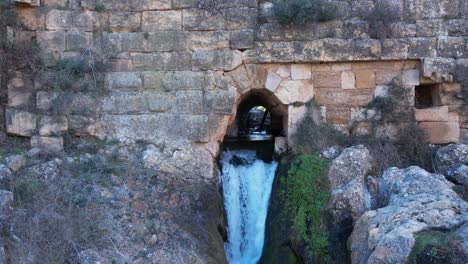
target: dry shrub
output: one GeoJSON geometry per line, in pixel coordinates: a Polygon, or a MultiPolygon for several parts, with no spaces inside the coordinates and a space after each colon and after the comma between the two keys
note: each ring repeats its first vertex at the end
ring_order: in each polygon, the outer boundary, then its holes
{"type": "Polygon", "coordinates": [[[82,250],[93,249],[98,251],[106,249],[116,249],[118,243],[114,240],[122,235],[123,231],[117,219],[115,219],[108,199],[101,195],[101,188],[112,187],[112,177],[123,177],[129,173],[136,173],[132,164],[113,156],[108,159],[97,157],[61,165],[59,173],[55,178],[45,179],[44,177],[51,177],[42,170],[42,176],[31,170],[26,169],[13,176],[9,184],[10,189],[14,194],[14,212],[9,228],[4,230],[2,235],[7,242],[6,253],[11,263],[79,263],[78,255],[82,250]]]}

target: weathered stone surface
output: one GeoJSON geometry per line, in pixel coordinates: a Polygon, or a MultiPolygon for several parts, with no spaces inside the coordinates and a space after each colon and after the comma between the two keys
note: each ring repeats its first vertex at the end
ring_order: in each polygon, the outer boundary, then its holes
{"type": "Polygon", "coordinates": [[[460,185],[467,185],[468,183],[468,166],[463,164],[459,164],[451,167],[447,170],[446,175],[448,179],[460,185]]]}
{"type": "Polygon", "coordinates": [[[241,30],[231,31],[230,36],[230,47],[233,49],[252,49],[254,45],[254,37],[255,35],[254,30],[248,29],[244,29],[246,30],[241,30]]]}
{"type": "Polygon", "coordinates": [[[223,50],[207,51],[200,50],[193,53],[192,60],[193,68],[202,70],[219,69],[223,70],[230,71],[236,68],[242,64],[242,54],[238,51],[223,50]]]}
{"type": "Polygon", "coordinates": [[[385,171],[380,185],[385,187],[383,191],[389,201],[388,205],[375,211],[369,211],[362,215],[356,223],[349,241],[352,263],[360,263],[365,260],[369,263],[405,263],[415,242],[415,237],[420,231],[435,229],[449,230],[458,226],[467,221],[468,204],[461,199],[451,188],[452,184],[441,175],[429,173],[418,167],[412,167],[405,169],[391,168],[385,171]]]}
{"type": "Polygon", "coordinates": [[[109,17],[109,24],[112,30],[117,31],[135,31],[141,28],[141,14],[137,12],[133,12],[127,11],[129,12],[112,12],[109,17]]]}
{"type": "Polygon", "coordinates": [[[291,78],[294,80],[304,80],[311,79],[312,75],[311,71],[311,67],[310,64],[292,64],[291,67],[291,78]]]}
{"type": "Polygon", "coordinates": [[[275,92],[277,88],[278,88],[281,81],[281,77],[278,75],[272,72],[269,72],[266,78],[265,87],[266,89],[272,92],[275,92]]]}
{"type": "Polygon", "coordinates": [[[46,16],[46,28],[49,30],[58,30],[69,29],[73,24],[73,20],[72,13],[71,11],[52,9],[54,10],[49,11],[46,16]]]}
{"type": "Polygon", "coordinates": [[[403,70],[402,75],[402,79],[403,85],[412,86],[416,86],[420,84],[420,71],[418,70],[403,70]]]}
{"type": "Polygon", "coordinates": [[[224,114],[232,114],[233,112],[234,103],[236,98],[236,92],[234,88],[227,90],[212,90],[204,92],[204,97],[205,111],[213,113],[224,114]]]}
{"type": "Polygon", "coordinates": [[[206,16],[205,10],[197,9],[184,9],[182,14],[184,18],[183,21],[183,26],[184,30],[221,30],[226,28],[226,21],[223,16],[219,15],[211,16],[206,16]]]}
{"type": "Polygon", "coordinates": [[[26,158],[21,155],[13,155],[6,158],[6,164],[8,168],[9,169],[13,172],[15,172],[19,170],[23,167],[24,167],[26,163],[26,158]]]}
{"type": "Polygon", "coordinates": [[[50,136],[59,135],[63,132],[67,131],[68,129],[68,121],[65,116],[43,116],[38,123],[39,133],[42,136],[50,136]]]}
{"type": "Polygon", "coordinates": [[[139,92],[122,92],[118,93],[113,93],[112,95],[108,96],[103,100],[102,105],[102,109],[105,113],[118,114],[122,114],[143,113],[148,110],[146,94],[139,92]]]}
{"type": "Polygon", "coordinates": [[[149,11],[142,13],[142,31],[171,31],[182,30],[182,11],[149,11]]]}
{"type": "Polygon", "coordinates": [[[343,71],[341,75],[341,88],[346,89],[352,89],[356,88],[356,78],[355,74],[351,71],[343,71]]]}
{"type": "Polygon", "coordinates": [[[26,4],[32,6],[40,6],[40,0],[14,0],[15,3],[24,4],[26,4]]]}
{"type": "Polygon", "coordinates": [[[11,108],[6,108],[6,126],[7,132],[14,135],[25,136],[31,136],[35,132],[37,119],[36,115],[32,113],[25,111],[18,110],[11,108]]]}
{"type": "Polygon", "coordinates": [[[92,33],[82,32],[71,32],[67,34],[67,51],[81,51],[88,48],[91,48],[92,43],[93,39],[93,35],[92,33]]]}
{"type": "Polygon", "coordinates": [[[180,91],[176,91],[175,98],[176,96],[176,103],[177,107],[173,108],[179,113],[190,114],[202,114],[204,109],[204,98],[203,91],[195,90],[182,90],[180,91]]]}
{"type": "Polygon", "coordinates": [[[277,98],[284,104],[291,104],[296,102],[299,103],[307,103],[313,98],[314,94],[314,88],[311,81],[307,80],[289,80],[281,82],[279,87],[274,93],[277,98]]]}
{"type": "Polygon", "coordinates": [[[37,41],[41,48],[47,51],[51,50],[54,51],[64,51],[66,48],[66,33],[61,31],[39,31],[35,34],[37,34],[37,41]]]}
{"type": "Polygon", "coordinates": [[[62,152],[64,147],[63,143],[63,138],[61,137],[51,137],[33,136],[31,139],[31,147],[37,147],[48,151],[55,152],[62,152]]]}
{"type": "Polygon", "coordinates": [[[376,84],[375,77],[375,72],[371,70],[356,70],[358,71],[354,71],[356,79],[356,87],[359,88],[374,88],[376,84]]]}
{"type": "Polygon", "coordinates": [[[434,107],[422,109],[415,109],[415,115],[416,121],[427,121],[444,122],[448,122],[449,120],[449,114],[448,107],[446,106],[442,106],[440,107],[434,107]]]}
{"type": "Polygon", "coordinates": [[[348,261],[346,246],[346,239],[350,234],[352,230],[354,222],[367,210],[365,178],[372,168],[372,158],[367,150],[364,146],[361,145],[345,149],[332,163],[328,175],[331,185],[331,198],[327,206],[327,211],[329,212],[331,221],[330,240],[333,246],[332,255],[334,260],[341,263],[348,261]]]}
{"type": "Polygon", "coordinates": [[[423,76],[431,79],[437,82],[453,82],[456,69],[455,59],[433,58],[424,58],[422,66],[422,72],[423,76]]]}
{"type": "Polygon", "coordinates": [[[142,87],[143,83],[140,74],[133,72],[115,72],[113,73],[108,73],[106,74],[105,83],[105,87],[108,89],[133,89],[142,87]]]}
{"type": "Polygon", "coordinates": [[[448,170],[452,167],[461,164],[468,165],[468,145],[464,144],[453,144],[448,146],[442,147],[437,150],[435,157],[435,163],[439,172],[445,175],[447,175],[448,170]]]}
{"type": "Polygon", "coordinates": [[[430,142],[434,144],[439,144],[458,143],[460,136],[460,128],[458,123],[448,122],[422,122],[417,125],[423,129],[426,133],[430,142]]]}

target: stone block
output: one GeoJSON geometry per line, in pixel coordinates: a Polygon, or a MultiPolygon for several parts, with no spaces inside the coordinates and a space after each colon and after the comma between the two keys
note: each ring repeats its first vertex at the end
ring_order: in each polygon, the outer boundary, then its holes
{"type": "Polygon", "coordinates": [[[227,90],[212,90],[206,91],[204,95],[204,99],[205,111],[210,113],[225,114],[232,114],[236,97],[236,92],[234,88],[227,90]]]}
{"type": "Polygon", "coordinates": [[[173,9],[188,8],[193,8],[198,7],[198,0],[172,0],[172,7],[173,9]]]}
{"type": "Polygon", "coordinates": [[[168,76],[170,77],[171,75],[166,74],[162,72],[156,71],[153,71],[149,72],[144,72],[142,73],[144,82],[144,88],[147,89],[152,89],[162,91],[163,91],[167,88],[163,85],[168,81],[168,76]]]}
{"type": "Polygon", "coordinates": [[[222,30],[226,28],[226,22],[225,18],[221,15],[207,16],[204,10],[196,8],[192,8],[188,9],[183,9],[183,30],[195,31],[222,30]]]}
{"type": "Polygon", "coordinates": [[[374,91],[374,95],[373,96],[374,98],[379,97],[387,97],[389,95],[389,91],[390,87],[388,86],[382,85],[378,85],[374,91]]]}
{"type": "Polygon", "coordinates": [[[104,54],[112,56],[117,54],[123,51],[123,45],[122,34],[120,33],[113,33],[103,32],[102,35],[102,46],[104,54]]]}
{"type": "Polygon", "coordinates": [[[311,67],[310,64],[292,64],[291,67],[291,78],[294,80],[304,80],[311,79],[312,75],[311,71],[311,67]]]}
{"type": "Polygon", "coordinates": [[[340,88],[341,86],[341,72],[333,72],[325,73],[319,72],[314,74],[314,86],[317,88],[340,88]]]}
{"type": "Polygon", "coordinates": [[[191,70],[192,66],[191,67],[192,57],[192,53],[190,52],[167,52],[169,53],[164,53],[162,54],[163,62],[161,65],[165,71],[184,71],[191,70]]]}
{"type": "Polygon", "coordinates": [[[144,70],[149,69],[157,71],[159,70],[163,70],[164,64],[164,58],[162,54],[160,53],[130,53],[131,60],[132,64],[134,70],[144,70]]]}
{"type": "Polygon", "coordinates": [[[417,33],[417,28],[416,24],[410,24],[406,22],[395,22],[390,25],[391,34],[392,38],[399,38],[416,37],[417,33]]]}
{"type": "Polygon", "coordinates": [[[373,98],[373,89],[362,89],[348,90],[337,88],[339,89],[319,88],[315,87],[315,91],[314,100],[321,105],[327,106],[333,105],[350,106],[354,107],[367,105],[373,98]]]}
{"type": "Polygon", "coordinates": [[[66,8],[68,4],[68,1],[66,0],[42,0],[43,6],[51,8],[66,8]]]}
{"type": "Polygon", "coordinates": [[[45,15],[37,9],[31,8],[23,8],[21,9],[16,9],[16,12],[18,19],[24,27],[25,29],[34,31],[35,30],[41,30],[45,28],[45,15]]]}
{"type": "Polygon", "coordinates": [[[164,52],[183,51],[187,49],[188,42],[189,40],[189,36],[187,32],[175,31],[163,31],[157,32],[148,33],[148,35],[143,33],[143,38],[146,39],[145,43],[145,50],[143,51],[150,52],[154,51],[159,52],[164,52]],[[145,38],[147,35],[147,39],[145,38]]]}
{"type": "Polygon", "coordinates": [[[374,71],[370,70],[358,70],[354,71],[356,79],[356,87],[359,88],[373,88],[376,86],[375,73],[374,71]]]}
{"type": "Polygon", "coordinates": [[[465,39],[462,37],[439,37],[438,42],[438,56],[446,58],[460,58],[464,57],[467,53],[465,43],[465,39]]]}
{"type": "Polygon", "coordinates": [[[424,58],[422,65],[422,74],[423,76],[431,79],[436,82],[440,83],[445,82],[453,82],[456,70],[456,64],[454,59],[442,58],[424,58]]]}
{"type": "Polygon", "coordinates": [[[402,79],[403,85],[410,86],[416,86],[420,85],[420,71],[418,70],[403,70],[402,73],[402,79]]]}
{"type": "Polygon", "coordinates": [[[174,91],[185,90],[204,90],[207,84],[205,77],[205,73],[201,72],[183,71],[176,71],[167,76],[164,77],[164,87],[168,90],[174,91]]]}
{"type": "Polygon", "coordinates": [[[31,136],[36,129],[37,122],[37,118],[35,114],[25,111],[15,109],[11,108],[7,108],[5,112],[6,124],[7,133],[20,136],[31,136]]]}
{"type": "Polygon", "coordinates": [[[147,104],[147,100],[145,94],[138,92],[119,92],[105,97],[102,103],[102,110],[107,113],[114,114],[132,114],[143,113],[148,110],[147,104]]]}
{"type": "Polygon", "coordinates": [[[224,138],[227,133],[226,129],[229,125],[230,115],[214,114],[210,114],[209,117],[209,141],[212,142],[221,142],[225,139],[224,138]]]}
{"type": "Polygon", "coordinates": [[[433,144],[441,144],[458,143],[460,136],[460,128],[458,123],[448,122],[419,122],[419,127],[423,129],[426,133],[430,142],[433,144]]]}
{"type": "Polygon", "coordinates": [[[94,28],[94,23],[96,22],[98,16],[94,13],[90,11],[86,11],[84,12],[75,12],[73,16],[74,26],[77,29],[81,31],[92,32],[94,28]]]}
{"type": "Polygon", "coordinates": [[[64,116],[43,116],[40,120],[38,126],[39,130],[39,134],[42,136],[50,136],[59,135],[63,132],[67,131],[68,129],[68,121],[66,117],[64,116]]]}
{"type": "Polygon", "coordinates": [[[226,28],[229,30],[252,29],[256,29],[257,23],[258,12],[256,8],[243,7],[234,5],[234,6],[225,10],[225,16],[224,20],[226,21],[226,28]]]}
{"type": "Polygon", "coordinates": [[[141,25],[141,13],[135,12],[129,12],[131,11],[125,12],[120,11],[118,12],[112,12],[109,17],[109,22],[110,28],[114,31],[126,31],[124,32],[132,31],[136,31],[140,29],[141,25]]]}
{"type": "Polygon", "coordinates": [[[57,93],[51,92],[38,91],[36,94],[36,107],[40,110],[45,111],[49,111],[52,107],[52,106],[54,102],[56,98],[57,100],[58,95],[57,93]]]}
{"type": "Polygon", "coordinates": [[[50,11],[49,11],[46,16],[46,28],[49,30],[62,30],[71,28],[73,24],[73,19],[72,12],[70,11],[60,10],[54,9],[50,11]]]}
{"type": "Polygon", "coordinates": [[[37,147],[41,149],[53,152],[62,152],[63,150],[63,138],[61,137],[49,137],[35,136],[31,138],[31,147],[37,147]]]}
{"type": "Polygon", "coordinates": [[[436,57],[437,53],[437,39],[435,38],[423,38],[417,37],[419,38],[408,38],[408,58],[411,59],[419,59],[425,57],[436,57]]]}
{"type": "Polygon", "coordinates": [[[404,39],[384,39],[382,45],[382,52],[381,59],[385,60],[396,59],[404,59],[408,58],[409,46],[408,42],[404,39]]]}
{"type": "Polygon", "coordinates": [[[173,31],[182,30],[182,12],[174,10],[175,11],[148,11],[142,13],[142,31],[152,32],[157,31],[173,31]]]}
{"type": "Polygon", "coordinates": [[[314,93],[314,88],[312,82],[309,80],[284,80],[280,85],[278,89],[274,93],[277,98],[284,104],[302,103],[306,103],[313,99],[314,93]]]}
{"type": "Polygon", "coordinates": [[[67,34],[67,51],[81,51],[88,48],[91,48],[92,43],[93,39],[93,35],[92,33],[84,32],[70,32],[68,33],[67,34]]]}
{"type": "Polygon", "coordinates": [[[265,88],[270,91],[274,93],[279,86],[280,83],[282,79],[280,76],[275,73],[271,72],[269,72],[266,78],[265,88]]]}
{"type": "Polygon", "coordinates": [[[368,33],[369,31],[369,24],[367,21],[357,20],[346,20],[344,26],[345,32],[344,30],[345,37],[351,39],[355,38],[364,39],[369,37],[368,33]]]}
{"type": "Polygon", "coordinates": [[[341,88],[346,89],[355,89],[356,87],[356,77],[353,71],[343,71],[341,74],[341,88]]]}
{"type": "Polygon", "coordinates": [[[172,109],[172,106],[176,104],[175,103],[174,96],[173,95],[169,93],[159,92],[148,92],[150,93],[146,93],[146,98],[149,110],[153,112],[166,112],[172,109]]]}
{"type": "Polygon", "coordinates": [[[230,71],[242,64],[242,55],[239,51],[223,50],[214,50],[210,51],[206,50],[198,50],[193,53],[192,59],[192,63],[193,69],[199,70],[203,70],[218,69],[223,70],[230,71]]]}
{"type": "Polygon", "coordinates": [[[254,30],[250,29],[246,29],[242,30],[230,31],[230,47],[233,49],[252,49],[254,45],[254,38],[255,34],[254,30]]]}
{"type": "Polygon", "coordinates": [[[400,78],[401,76],[401,71],[377,71],[376,74],[376,84],[379,85],[387,85],[391,83],[395,78],[400,78]]]}
{"type": "Polygon", "coordinates": [[[181,90],[176,92],[176,106],[178,107],[173,108],[174,112],[186,114],[199,114],[203,113],[204,102],[203,95],[203,91],[197,90],[181,90]]]}
{"type": "MultiPolygon", "coordinates": [[[[382,47],[381,42],[380,40],[370,39],[354,39],[352,45],[353,47],[349,52],[347,56],[350,56],[352,60],[373,60],[380,59],[382,52],[382,47]]],[[[344,59],[342,60],[347,60],[345,56],[347,54],[343,54],[344,59]]]]}
{"type": "MultiPolygon", "coordinates": [[[[191,31],[188,38],[188,47],[193,50],[202,49],[206,49],[210,50],[217,49],[226,49],[230,47],[230,34],[236,34],[233,32],[229,33],[228,31],[191,31]]],[[[245,40],[238,40],[242,42],[245,40]]]]}
{"type": "Polygon", "coordinates": [[[31,90],[30,89],[16,88],[8,86],[8,106],[11,107],[27,107],[31,105],[32,105],[33,94],[31,90]]]}
{"type": "Polygon", "coordinates": [[[448,106],[442,106],[438,107],[433,107],[422,109],[415,109],[415,115],[416,121],[422,121],[443,122],[448,122],[449,120],[449,111],[448,106]]]}
{"type": "Polygon", "coordinates": [[[417,35],[419,37],[430,37],[447,36],[448,33],[446,25],[443,19],[431,19],[429,20],[420,20],[416,21],[417,35]]]}
{"type": "Polygon", "coordinates": [[[66,47],[66,33],[62,31],[37,31],[37,40],[39,45],[42,50],[49,51],[65,51],[66,47]]]}
{"type": "Polygon", "coordinates": [[[114,72],[112,73],[107,73],[105,77],[105,85],[106,89],[132,89],[141,88],[143,84],[142,79],[140,74],[135,72],[114,72]]]}
{"type": "Polygon", "coordinates": [[[348,106],[328,106],[326,115],[327,117],[327,122],[328,124],[341,125],[347,125],[350,123],[351,119],[351,108],[348,106]]]}

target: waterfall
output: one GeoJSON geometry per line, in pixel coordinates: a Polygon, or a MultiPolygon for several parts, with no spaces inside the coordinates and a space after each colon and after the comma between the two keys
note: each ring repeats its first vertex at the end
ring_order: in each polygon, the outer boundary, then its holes
{"type": "Polygon", "coordinates": [[[264,242],[265,232],[265,225],[267,214],[270,195],[277,165],[277,162],[267,163],[261,160],[256,159],[256,155],[255,151],[249,150],[238,150],[234,151],[227,151],[223,153],[221,161],[222,165],[222,180],[224,196],[224,203],[226,210],[228,226],[228,242],[225,243],[225,250],[230,264],[253,264],[257,263],[261,256],[264,242]]]}

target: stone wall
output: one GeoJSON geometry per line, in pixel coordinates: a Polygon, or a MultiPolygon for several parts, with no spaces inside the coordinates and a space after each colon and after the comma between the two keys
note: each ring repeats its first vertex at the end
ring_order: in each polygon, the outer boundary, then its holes
{"type": "MultiPolygon", "coordinates": [[[[103,66],[92,75],[97,91],[54,89],[55,71],[47,71],[41,76],[23,76],[21,72],[12,74],[8,87],[9,103],[6,112],[6,129],[9,134],[31,137],[34,145],[55,145],[60,149],[63,133],[79,136],[89,135],[112,139],[131,140],[194,142],[202,143],[222,141],[228,125],[234,122],[236,107],[242,98],[252,90],[259,89],[265,90],[288,107],[288,126],[290,131],[304,111],[294,103],[315,99],[322,107],[322,119],[345,131],[349,130],[349,124],[359,118],[359,109],[370,101],[375,93],[395,77],[400,77],[408,87],[414,87],[422,83],[439,84],[440,105],[447,105],[446,116],[436,120],[421,119],[422,126],[433,132],[433,142],[447,143],[458,140],[457,134],[466,140],[468,127],[468,112],[463,100],[462,89],[468,85],[468,2],[464,0],[393,0],[388,2],[398,10],[398,20],[388,26],[388,35],[382,39],[373,38],[367,18],[375,1],[333,1],[339,6],[340,18],[334,21],[300,26],[281,26],[272,15],[272,4],[267,1],[246,0],[222,1],[222,11],[210,12],[200,8],[197,0],[42,0],[13,0],[19,17],[26,29],[15,33],[17,38],[36,39],[43,51],[43,58],[49,67],[66,58],[87,57],[103,66]],[[53,111],[56,99],[67,97],[67,111],[53,111]],[[447,129],[453,132],[443,140],[437,140],[446,136],[447,129]]],[[[368,120],[361,120],[357,133],[368,133],[368,120]]]]}

